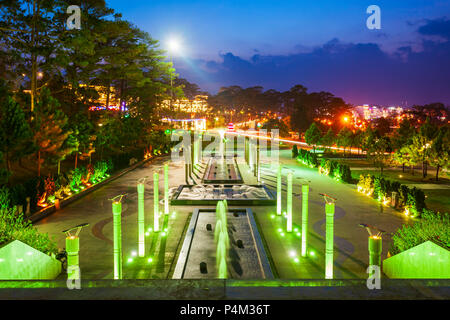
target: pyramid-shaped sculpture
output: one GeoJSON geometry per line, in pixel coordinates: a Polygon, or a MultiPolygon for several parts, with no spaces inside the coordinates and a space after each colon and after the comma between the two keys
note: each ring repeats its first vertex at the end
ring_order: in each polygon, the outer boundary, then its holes
{"type": "Polygon", "coordinates": [[[383,271],[389,278],[406,279],[450,279],[450,250],[447,249],[431,241],[427,241],[421,244],[388,258],[383,261],[383,271]]]}
{"type": "Polygon", "coordinates": [[[18,240],[16,240],[0,248],[0,280],[46,280],[55,279],[61,272],[61,262],[58,260],[33,248],[26,244],[18,240]]]}

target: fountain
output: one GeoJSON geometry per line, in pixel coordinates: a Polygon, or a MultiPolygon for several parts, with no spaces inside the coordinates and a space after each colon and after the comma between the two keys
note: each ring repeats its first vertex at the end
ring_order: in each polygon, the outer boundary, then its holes
{"type": "Polygon", "coordinates": [[[229,240],[227,222],[227,206],[226,201],[218,201],[216,208],[216,219],[215,240],[217,244],[216,255],[216,262],[218,273],[218,278],[223,279],[227,279],[227,265],[226,263],[228,254],[227,250],[229,249],[229,240]]]}

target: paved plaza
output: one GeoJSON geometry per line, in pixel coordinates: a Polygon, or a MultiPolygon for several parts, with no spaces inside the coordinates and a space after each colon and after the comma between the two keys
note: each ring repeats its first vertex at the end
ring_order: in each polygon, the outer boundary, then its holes
{"type": "MultiPolygon", "coordinates": [[[[368,265],[367,232],[359,226],[360,222],[373,225],[387,232],[383,239],[383,250],[382,257],[385,258],[390,244],[390,233],[395,231],[403,223],[408,222],[407,218],[390,208],[380,206],[376,201],[357,192],[354,185],[343,184],[320,174],[314,169],[307,168],[291,158],[291,150],[280,150],[280,161],[283,167],[283,191],[282,195],[283,211],[286,210],[286,185],[285,177],[288,170],[294,170],[293,222],[295,231],[291,233],[285,232],[286,217],[276,215],[275,206],[255,206],[251,207],[275,277],[281,279],[324,279],[325,227],[325,205],[323,197],[318,193],[325,193],[337,198],[334,228],[334,279],[367,279],[366,269],[368,265]],[[305,258],[300,256],[301,238],[298,234],[301,230],[301,183],[306,180],[310,182],[309,207],[309,255],[305,258]]],[[[175,188],[184,183],[184,163],[172,163],[169,156],[151,161],[113,181],[37,223],[37,228],[42,232],[47,232],[56,239],[60,248],[65,247],[65,240],[62,230],[83,223],[91,224],[80,233],[80,263],[82,278],[92,280],[113,279],[113,233],[111,203],[110,199],[120,194],[127,194],[123,201],[122,228],[124,279],[171,279],[189,222],[194,208],[204,208],[197,206],[171,206],[169,215],[161,217],[162,228],[163,232],[147,232],[144,259],[134,256],[138,250],[137,199],[136,183],[140,178],[149,177],[145,183],[145,199],[146,231],[153,226],[153,172],[159,172],[162,178],[164,164],[169,164],[169,188],[175,188]]],[[[263,184],[276,192],[276,177],[270,162],[262,160],[261,180],[263,184]]],[[[256,178],[252,175],[247,165],[240,163],[239,168],[246,184],[257,184],[256,178]]],[[[160,210],[163,210],[163,182],[160,178],[160,210]]],[[[62,273],[60,279],[67,277],[62,273]]]]}

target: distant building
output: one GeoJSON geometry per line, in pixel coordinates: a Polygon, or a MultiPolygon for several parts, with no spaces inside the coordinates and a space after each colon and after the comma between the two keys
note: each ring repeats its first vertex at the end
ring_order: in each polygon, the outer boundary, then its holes
{"type": "Polygon", "coordinates": [[[386,107],[375,106],[371,106],[367,105],[358,106],[354,108],[353,113],[355,117],[363,118],[365,120],[372,120],[383,117],[385,118],[390,117],[395,117],[404,113],[405,110],[401,107],[396,106],[386,107]]]}
{"type": "MultiPolygon", "coordinates": [[[[211,111],[213,109],[209,105],[207,101],[209,96],[201,95],[197,95],[193,100],[185,99],[179,99],[173,100],[172,105],[172,110],[180,112],[184,112],[194,114],[205,114],[211,111]]],[[[164,100],[161,107],[169,109],[171,105],[171,100],[164,100]]]]}

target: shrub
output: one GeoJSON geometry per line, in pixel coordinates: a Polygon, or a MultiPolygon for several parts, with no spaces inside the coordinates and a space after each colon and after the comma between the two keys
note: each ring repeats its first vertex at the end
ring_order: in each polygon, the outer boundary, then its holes
{"type": "Polygon", "coordinates": [[[425,209],[422,211],[422,219],[415,221],[413,225],[404,225],[395,232],[392,237],[392,244],[389,251],[393,255],[400,253],[429,240],[434,241],[445,248],[450,249],[450,217],[449,213],[438,213],[425,209]]]}
{"type": "Polygon", "coordinates": [[[415,188],[411,189],[404,185],[402,185],[398,182],[379,177],[372,177],[369,175],[365,176],[361,175],[358,184],[358,191],[359,191],[371,196],[379,201],[383,201],[391,197],[393,192],[398,192],[398,207],[404,207],[407,215],[414,217],[418,217],[426,207],[425,200],[425,195],[422,190],[415,188]]]}
{"type": "Polygon", "coordinates": [[[409,193],[408,193],[406,205],[409,209],[409,213],[412,217],[416,217],[420,215],[422,213],[426,206],[425,205],[425,195],[423,191],[414,187],[413,189],[409,189],[409,193]]]}
{"type": "Polygon", "coordinates": [[[79,167],[71,171],[71,173],[69,176],[71,189],[75,191],[79,191],[79,186],[80,186],[83,174],[83,170],[79,167]]]}
{"type": "Polygon", "coordinates": [[[24,219],[23,213],[17,216],[13,210],[9,208],[0,209],[0,245],[15,240],[19,240],[36,249],[47,254],[57,253],[57,247],[55,242],[49,238],[48,234],[41,234],[28,220],[24,219]]]}

